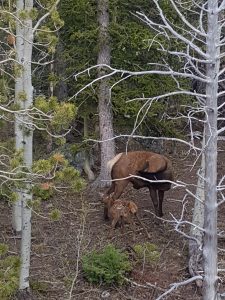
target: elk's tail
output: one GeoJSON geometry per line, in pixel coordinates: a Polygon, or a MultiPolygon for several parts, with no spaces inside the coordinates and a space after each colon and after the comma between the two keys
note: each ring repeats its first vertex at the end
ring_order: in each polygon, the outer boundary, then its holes
{"type": "Polygon", "coordinates": [[[123,153],[120,153],[118,154],[113,158],[107,162],[107,168],[111,173],[112,168],[117,161],[119,160],[123,153]]]}

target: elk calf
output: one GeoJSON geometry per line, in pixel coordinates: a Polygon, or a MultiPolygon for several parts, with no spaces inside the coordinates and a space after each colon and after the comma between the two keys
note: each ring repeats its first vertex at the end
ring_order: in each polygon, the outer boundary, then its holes
{"type": "Polygon", "coordinates": [[[117,225],[121,226],[122,231],[124,228],[124,224],[127,223],[131,225],[134,232],[134,223],[132,217],[132,215],[136,215],[138,209],[136,205],[133,201],[121,200],[114,200],[111,194],[108,196],[103,196],[102,199],[105,205],[105,208],[107,208],[107,216],[111,221],[111,227],[112,225],[111,234],[117,225]]]}

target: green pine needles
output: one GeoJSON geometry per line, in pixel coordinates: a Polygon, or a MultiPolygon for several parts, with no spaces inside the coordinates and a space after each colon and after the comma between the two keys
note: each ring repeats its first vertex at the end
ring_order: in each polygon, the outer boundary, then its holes
{"type": "Polygon", "coordinates": [[[114,245],[108,244],[103,250],[98,252],[94,251],[84,256],[82,260],[82,265],[85,277],[89,282],[94,283],[102,283],[109,284],[116,283],[114,284],[122,285],[125,281],[125,274],[132,270],[131,264],[126,253],[122,253],[119,249],[116,249],[114,245]]]}
{"type": "Polygon", "coordinates": [[[10,299],[10,295],[11,297],[16,291],[18,287],[19,275],[20,260],[17,256],[7,255],[8,247],[6,244],[0,244],[0,299],[3,300],[10,299]]]}

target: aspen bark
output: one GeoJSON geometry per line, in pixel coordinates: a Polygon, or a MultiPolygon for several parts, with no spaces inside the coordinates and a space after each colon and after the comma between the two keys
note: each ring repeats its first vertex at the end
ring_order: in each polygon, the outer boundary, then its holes
{"type": "MultiPolygon", "coordinates": [[[[18,21],[16,27],[16,59],[20,65],[17,72],[15,82],[15,102],[18,108],[23,108],[23,101],[21,101],[20,96],[23,92],[23,69],[22,65],[23,61],[24,38],[23,40],[24,32],[24,28],[18,21]]],[[[14,230],[18,233],[20,233],[22,229],[22,210],[21,212],[22,191],[17,189],[17,198],[18,198],[16,202],[13,206],[12,217],[12,225],[14,230]]],[[[22,123],[22,117],[19,113],[15,113],[15,146],[17,151],[23,150],[23,133],[21,129],[22,123]]],[[[20,11],[24,9],[24,1],[17,1],[17,17],[19,18],[20,11]]]]}
{"type": "MultiPolygon", "coordinates": [[[[33,8],[33,0],[17,0],[16,4],[18,20],[20,15],[21,11],[26,11],[26,18],[20,22],[17,22],[17,39],[16,44],[17,58],[20,65],[19,75],[16,80],[15,94],[16,102],[22,109],[27,109],[33,105],[33,91],[31,75],[31,66],[32,56],[33,38],[31,12],[33,8]]],[[[19,290],[22,292],[29,288],[30,253],[31,249],[31,210],[27,205],[28,201],[32,200],[32,186],[29,178],[28,178],[18,193],[19,201],[14,210],[14,218],[17,230],[21,226],[22,237],[21,242],[21,264],[20,271],[19,290]]],[[[21,115],[17,112],[15,123],[16,145],[16,150],[22,150],[23,154],[23,164],[29,171],[32,167],[33,157],[33,133],[32,122],[29,116],[21,115]]]]}

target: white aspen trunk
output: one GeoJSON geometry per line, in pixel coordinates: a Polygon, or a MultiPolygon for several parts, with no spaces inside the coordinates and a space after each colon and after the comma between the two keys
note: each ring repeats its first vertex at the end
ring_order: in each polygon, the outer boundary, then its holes
{"type": "MultiPolygon", "coordinates": [[[[113,122],[112,109],[110,88],[107,80],[100,80],[99,89],[99,106],[98,104],[100,139],[103,140],[112,139],[114,135],[113,128],[113,122]]],[[[98,64],[106,64],[110,65],[110,49],[108,28],[109,26],[109,5],[108,0],[98,0],[98,12],[99,34],[99,43],[98,64]]],[[[115,144],[114,140],[110,140],[101,143],[101,165],[100,174],[97,180],[96,185],[103,187],[109,185],[109,182],[100,180],[110,180],[111,177],[107,168],[107,163],[115,154],[115,144]]],[[[100,69],[98,76],[104,75],[104,71],[100,69]]]]}
{"type": "Polygon", "coordinates": [[[27,207],[27,202],[28,200],[32,200],[32,195],[30,195],[25,192],[24,195],[22,202],[22,229],[21,250],[21,256],[20,254],[21,263],[19,281],[19,290],[23,291],[29,288],[29,284],[30,264],[31,242],[31,209],[27,207]]]}
{"type": "MultiPolygon", "coordinates": [[[[24,291],[29,288],[29,276],[30,262],[31,240],[31,209],[27,205],[28,201],[32,200],[31,185],[28,178],[22,190],[21,206],[22,218],[22,228],[21,251],[21,262],[19,286],[19,290],[24,291]]],[[[18,93],[22,92],[25,99],[22,100],[24,109],[31,107],[33,103],[33,91],[31,75],[32,48],[33,46],[32,19],[28,16],[27,17],[24,21],[22,32],[21,53],[22,57],[20,59],[23,65],[22,72],[22,89],[19,91],[19,87],[21,88],[21,82],[18,87],[18,93]]],[[[22,138],[23,159],[23,163],[30,171],[32,167],[33,157],[33,130],[31,125],[26,125],[33,123],[29,117],[23,117],[22,122],[18,121],[18,126],[16,126],[18,137],[22,138]]],[[[19,10],[24,9],[28,15],[33,8],[33,0],[17,0],[17,5],[18,13],[19,15],[19,10]]]]}
{"type": "Polygon", "coordinates": [[[206,115],[205,140],[206,144],[205,153],[205,161],[206,165],[205,172],[205,200],[204,223],[204,230],[205,230],[203,242],[203,265],[204,271],[203,294],[203,300],[214,300],[219,299],[218,292],[217,261],[217,103],[218,81],[218,76],[220,60],[219,61],[220,48],[219,46],[220,34],[218,12],[218,0],[208,0],[208,21],[207,44],[207,49],[208,59],[212,62],[207,64],[207,76],[209,81],[206,85],[206,115]]]}
{"type": "MultiPolygon", "coordinates": [[[[16,202],[13,206],[12,215],[12,225],[14,230],[18,233],[20,233],[22,229],[22,214],[21,210],[22,192],[23,191],[17,190],[17,198],[18,198],[16,202]]],[[[16,28],[16,58],[18,62],[22,64],[23,60],[23,56],[24,40],[23,38],[24,34],[24,27],[17,21],[16,28]]],[[[15,146],[17,151],[23,149],[23,132],[21,127],[22,121],[20,114],[15,114],[15,146]]],[[[23,102],[18,98],[23,91],[23,71],[21,66],[21,68],[16,75],[15,86],[15,102],[19,108],[23,108],[23,102]]],[[[19,19],[19,12],[24,9],[24,1],[17,0],[16,4],[17,6],[17,16],[19,19]]]]}

